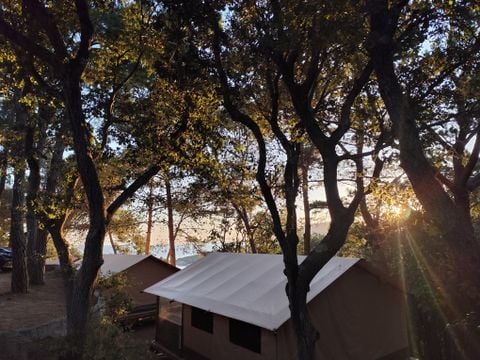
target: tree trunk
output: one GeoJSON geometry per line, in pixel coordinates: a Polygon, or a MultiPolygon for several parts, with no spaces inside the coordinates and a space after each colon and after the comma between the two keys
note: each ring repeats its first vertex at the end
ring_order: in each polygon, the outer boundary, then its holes
{"type": "MultiPolygon", "coordinates": [[[[56,135],[56,140],[50,164],[46,182],[45,197],[43,207],[47,210],[40,218],[45,228],[51,237],[56,250],[60,265],[65,291],[65,298],[67,309],[67,330],[71,335],[73,330],[68,330],[68,324],[71,324],[72,312],[72,304],[75,275],[75,271],[72,258],[69,249],[69,245],[64,233],[64,226],[69,214],[68,208],[58,209],[53,214],[49,212],[51,206],[55,204],[55,199],[60,198],[57,189],[60,179],[60,173],[61,169],[64,165],[63,155],[65,147],[61,130],[60,129],[56,135]]],[[[67,184],[63,200],[67,208],[73,195],[77,180],[76,176],[67,184]]],[[[74,351],[78,348],[73,348],[70,358],[78,357],[80,350],[74,351]]],[[[75,343],[74,336],[72,335],[72,347],[75,343]]],[[[37,247],[44,243],[39,241],[37,247]]]]}
{"type": "MultiPolygon", "coordinates": [[[[466,320],[468,312],[480,313],[480,290],[478,286],[480,252],[472,229],[469,209],[465,209],[465,204],[458,206],[451,198],[437,178],[435,169],[425,156],[416,122],[416,114],[412,109],[410,99],[401,86],[394,67],[394,52],[396,48],[393,38],[397,26],[400,9],[390,8],[386,0],[371,0],[367,5],[370,17],[370,33],[367,45],[373,63],[379,86],[380,92],[399,139],[401,164],[407,175],[418,199],[440,233],[434,243],[423,247],[425,251],[421,256],[424,262],[421,266],[430,270],[425,272],[431,285],[435,292],[440,309],[447,323],[460,322],[466,320]]],[[[459,357],[465,349],[472,349],[470,354],[466,354],[467,358],[480,358],[480,351],[472,346],[472,339],[454,335],[459,357]]],[[[450,330],[455,331],[452,325],[450,330]]]]}
{"type": "Polygon", "coordinates": [[[109,240],[112,247],[113,253],[116,254],[117,254],[117,249],[113,239],[113,236],[111,231],[109,227],[108,231],[109,240]]]}
{"type": "Polygon", "coordinates": [[[37,228],[36,238],[35,245],[33,249],[34,258],[33,263],[29,265],[29,276],[30,284],[39,285],[44,284],[45,266],[45,259],[47,250],[48,232],[46,229],[37,228]]]}
{"type": "Polygon", "coordinates": [[[69,122],[78,172],[81,180],[88,204],[89,212],[89,227],[85,242],[83,262],[81,267],[74,277],[70,301],[67,300],[67,332],[69,337],[75,339],[78,346],[72,350],[70,359],[81,359],[86,332],[86,323],[88,315],[89,296],[97,276],[99,269],[103,262],[102,255],[107,222],[104,204],[104,198],[98,175],[93,158],[93,143],[89,124],[86,122],[82,106],[82,95],[81,90],[82,76],[87,65],[90,53],[90,49],[94,35],[94,29],[89,13],[89,5],[87,1],[77,0],[74,7],[78,24],[78,46],[73,49],[64,44],[64,34],[60,33],[54,17],[42,2],[38,1],[34,2],[24,1],[22,9],[24,18],[28,19],[29,24],[33,22],[35,28],[47,35],[49,43],[45,49],[42,44],[37,43],[37,38],[30,38],[21,33],[0,17],[0,32],[20,49],[35,57],[43,65],[49,66],[52,74],[56,76],[61,85],[66,117],[69,122]],[[46,50],[53,47],[54,51],[46,50]]]}
{"type": "Polygon", "coordinates": [[[171,185],[169,175],[168,173],[165,179],[166,195],[167,208],[168,218],[168,223],[169,245],[169,249],[167,258],[167,262],[172,265],[176,267],[175,241],[174,227],[173,210],[173,201],[171,191],[171,185]]]}
{"type": "Polygon", "coordinates": [[[304,236],[303,240],[304,250],[304,254],[307,255],[310,253],[311,239],[311,222],[310,213],[309,190],[308,181],[309,176],[308,171],[308,164],[304,162],[301,166],[302,180],[302,191],[304,211],[304,236]]]}
{"type": "Polygon", "coordinates": [[[248,239],[250,248],[253,254],[257,253],[257,250],[255,242],[254,232],[252,228],[251,227],[249,219],[247,212],[245,208],[241,208],[242,213],[242,217],[247,234],[248,239]]]}
{"type": "Polygon", "coordinates": [[[61,170],[63,166],[63,155],[65,146],[63,140],[63,134],[58,130],[50,163],[46,177],[45,193],[42,197],[42,206],[47,213],[40,213],[39,220],[42,224],[43,228],[38,230],[36,242],[33,253],[41,255],[35,258],[34,269],[31,274],[32,278],[32,282],[39,283],[43,280],[45,269],[45,257],[47,248],[48,234],[50,233],[55,246],[61,267],[68,266],[70,269],[72,265],[67,249],[66,255],[59,244],[59,236],[52,229],[54,221],[59,221],[58,218],[54,220],[51,218],[53,214],[49,213],[51,207],[55,198],[61,170]],[[64,260],[62,264],[62,259],[64,260]]]}
{"type": "Polygon", "coordinates": [[[257,249],[255,243],[254,232],[250,224],[249,217],[247,211],[244,207],[238,205],[234,202],[232,202],[232,204],[239,217],[242,221],[244,225],[248,240],[251,252],[253,254],[257,253],[257,249]]]}
{"type": "Polygon", "coordinates": [[[40,182],[41,180],[39,163],[35,157],[34,150],[34,128],[28,125],[26,133],[26,152],[27,162],[29,167],[28,186],[26,201],[26,205],[27,211],[26,215],[27,235],[27,261],[30,284],[36,284],[40,285],[44,283],[43,275],[44,271],[44,255],[35,253],[40,229],[36,214],[35,213],[35,205],[40,187],[40,182]]]}
{"type": "MultiPolygon", "coordinates": [[[[71,301],[67,303],[67,333],[69,337],[78,341],[79,349],[82,349],[86,338],[86,329],[89,310],[89,299],[100,268],[103,262],[103,245],[106,232],[106,214],[104,204],[104,198],[97,171],[93,160],[93,156],[90,144],[90,135],[83,111],[80,83],[79,64],[71,61],[66,68],[63,81],[66,114],[71,126],[73,139],[73,147],[76,159],[77,167],[89,207],[89,229],[86,237],[82,265],[75,275],[71,301]]],[[[81,357],[80,353],[74,351],[71,357],[81,357]]]]}
{"type": "Polygon", "coordinates": [[[0,155],[0,204],[1,204],[3,192],[4,191],[7,177],[8,154],[8,150],[4,147],[3,151],[0,155]]]}
{"type": "Polygon", "coordinates": [[[416,115],[412,109],[408,96],[404,92],[395,73],[393,56],[394,46],[392,36],[395,28],[391,29],[392,15],[388,12],[386,1],[370,1],[371,33],[369,40],[369,50],[377,77],[381,95],[390,116],[394,124],[396,136],[399,140],[401,165],[408,176],[417,197],[423,206],[442,233],[447,241],[451,241],[457,246],[465,246],[473,250],[471,245],[475,242],[471,227],[464,227],[469,221],[462,218],[470,216],[469,211],[458,212],[456,206],[437,179],[435,170],[426,157],[423,149],[415,119],[416,115]]]}
{"type": "MultiPolygon", "coordinates": [[[[314,360],[316,332],[308,317],[306,300],[310,282],[317,273],[335,254],[345,242],[349,227],[352,223],[359,201],[364,195],[363,188],[358,190],[347,209],[343,204],[339,193],[337,174],[339,160],[335,148],[342,137],[350,127],[350,112],[356,97],[370,77],[371,69],[367,65],[348,94],[341,110],[340,125],[329,137],[320,129],[309,102],[313,91],[309,86],[316,84],[316,71],[310,71],[304,83],[300,86],[295,76],[299,71],[293,55],[292,61],[284,59],[284,53],[268,52],[274,55],[268,60],[277,64],[294,106],[302,125],[321,154],[324,162],[324,178],[325,190],[332,222],[329,233],[310,253],[302,263],[298,265],[297,253],[298,239],[297,233],[296,200],[299,186],[298,171],[300,148],[298,141],[290,141],[278,124],[278,103],[279,99],[278,82],[281,77],[277,77],[268,85],[272,107],[269,121],[272,131],[285,151],[287,159],[284,170],[284,196],[287,217],[284,226],[274,197],[266,177],[267,150],[264,137],[258,123],[236,106],[237,98],[233,99],[228,77],[222,62],[222,32],[215,17],[211,24],[213,28],[213,53],[218,76],[220,80],[220,91],[223,97],[223,104],[233,120],[249,128],[258,143],[258,163],[256,177],[273,221],[273,231],[282,249],[287,285],[286,291],[298,345],[297,352],[299,360],[314,360]]],[[[273,6],[274,19],[281,23],[280,15],[282,10],[276,1],[273,6]]],[[[317,69],[317,64],[310,64],[311,69],[317,69]]]]}
{"type": "Polygon", "coordinates": [[[65,237],[63,228],[66,217],[63,219],[59,219],[49,222],[47,228],[51,236],[58,255],[61,271],[66,291],[66,303],[68,304],[70,301],[73,287],[74,271],[73,261],[70,254],[68,242],[65,237]]]}
{"type": "Polygon", "coordinates": [[[25,171],[23,166],[19,165],[19,167],[15,172],[13,187],[11,215],[10,241],[12,250],[12,262],[13,268],[11,278],[11,291],[14,293],[28,293],[28,281],[26,257],[26,241],[24,227],[24,219],[25,221],[24,210],[25,201],[24,192],[24,183],[25,171]]]}
{"type": "Polygon", "coordinates": [[[149,192],[147,202],[147,231],[146,235],[145,252],[146,255],[149,255],[150,253],[151,238],[153,222],[153,207],[154,203],[153,196],[153,182],[150,182],[149,187],[149,192]]]}
{"type": "Polygon", "coordinates": [[[148,255],[150,254],[151,237],[152,231],[152,209],[149,205],[149,207],[147,211],[147,229],[145,247],[145,254],[148,255]]]}
{"type": "Polygon", "coordinates": [[[330,228],[326,236],[322,240],[310,253],[304,261],[298,266],[297,275],[295,275],[295,269],[288,271],[286,262],[286,271],[288,282],[287,291],[293,324],[297,337],[297,351],[299,360],[311,360],[315,359],[315,344],[321,334],[319,334],[310,321],[306,301],[310,283],[315,276],[338,251],[346,241],[348,230],[353,222],[353,208],[344,211],[338,214],[338,221],[332,221],[330,228]]]}
{"type": "Polygon", "coordinates": [[[64,231],[63,228],[67,217],[65,214],[62,219],[58,219],[48,222],[48,230],[51,236],[58,255],[64,285],[65,295],[65,301],[67,309],[66,313],[67,317],[67,340],[69,344],[70,352],[67,356],[72,359],[81,359],[81,354],[84,342],[84,338],[73,335],[76,334],[75,330],[69,329],[72,323],[73,313],[75,311],[72,305],[74,295],[73,291],[74,289],[75,271],[69,249],[69,245],[64,235],[64,231]]]}
{"type": "MultiPolygon", "coordinates": [[[[415,115],[394,71],[393,46],[393,30],[389,28],[391,24],[391,15],[387,10],[386,1],[372,1],[370,5],[371,13],[371,33],[369,43],[369,50],[374,66],[377,77],[381,95],[391,119],[392,119],[400,145],[400,155],[401,165],[405,171],[411,183],[417,197],[428,214],[442,234],[437,241],[444,244],[448,256],[459,256],[459,265],[466,263],[472,264],[472,270],[480,258],[471,224],[469,211],[461,211],[452,200],[436,177],[436,171],[426,158],[424,153],[415,119],[415,115]]],[[[460,268],[464,268],[463,264],[460,268]]]]}
{"type": "Polygon", "coordinates": [[[20,103],[21,94],[19,90],[16,95],[15,114],[15,125],[18,138],[12,148],[12,154],[16,157],[15,166],[15,171],[12,196],[11,214],[10,242],[12,250],[12,264],[13,268],[11,280],[11,290],[15,293],[26,293],[28,290],[28,279],[26,257],[26,253],[27,241],[25,235],[25,211],[24,213],[25,202],[25,127],[27,123],[27,110],[24,104],[20,103]]]}
{"type": "Polygon", "coordinates": [[[38,199],[41,182],[41,169],[45,167],[45,162],[41,156],[45,146],[46,138],[46,125],[51,122],[54,114],[52,110],[44,105],[39,107],[39,116],[40,120],[37,131],[38,135],[38,140],[35,148],[35,130],[31,125],[27,128],[26,145],[26,154],[29,170],[27,200],[27,227],[28,241],[27,250],[28,268],[30,284],[34,284],[39,285],[44,284],[45,260],[47,245],[47,238],[48,234],[46,230],[39,227],[40,223],[36,211],[36,202],[38,199]]]}
{"type": "Polygon", "coordinates": [[[318,339],[319,334],[313,325],[309,317],[306,298],[307,292],[306,290],[296,287],[296,291],[292,295],[290,302],[290,309],[292,322],[296,333],[298,360],[311,360],[315,359],[315,344],[318,339]]]}

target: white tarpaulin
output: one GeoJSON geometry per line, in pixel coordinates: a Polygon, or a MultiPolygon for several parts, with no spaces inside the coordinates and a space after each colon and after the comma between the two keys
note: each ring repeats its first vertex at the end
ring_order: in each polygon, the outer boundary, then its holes
{"type": "MultiPolygon", "coordinates": [[[[212,253],[207,256],[175,274],[144,290],[145,292],[199,308],[208,311],[256,325],[273,331],[279,328],[290,316],[287,297],[285,292],[286,278],[283,273],[284,265],[282,255],[212,253]]],[[[327,263],[311,282],[307,300],[311,300],[326,288],[356,263],[360,259],[335,257],[327,263]]],[[[303,261],[304,257],[299,257],[299,261],[303,261]]]]}
{"type": "Polygon", "coordinates": [[[123,271],[142,261],[152,255],[137,255],[115,254],[103,254],[104,262],[100,269],[101,275],[106,276],[115,274],[123,271]]]}

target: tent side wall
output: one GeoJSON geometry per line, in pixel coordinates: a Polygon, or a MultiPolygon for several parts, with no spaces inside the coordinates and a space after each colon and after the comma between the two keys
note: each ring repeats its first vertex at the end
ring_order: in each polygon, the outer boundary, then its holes
{"type": "Polygon", "coordinates": [[[181,348],[182,317],[183,305],[179,303],[169,301],[168,299],[157,297],[157,311],[155,340],[173,352],[178,352],[181,348]]]}
{"type": "Polygon", "coordinates": [[[138,306],[156,304],[156,297],[157,296],[141,292],[146,288],[160,281],[176,272],[175,268],[169,266],[151,258],[147,258],[142,261],[125,270],[124,272],[127,278],[127,290],[133,302],[134,306],[138,306]]]}
{"type": "MultiPolygon", "coordinates": [[[[368,359],[377,360],[390,355],[389,359],[404,359],[408,345],[407,322],[407,311],[404,294],[393,286],[383,282],[373,275],[360,267],[356,266],[348,271],[319,295],[310,302],[308,307],[315,326],[319,333],[320,338],[316,345],[316,359],[368,359]]],[[[278,360],[289,360],[295,358],[295,338],[292,324],[289,319],[278,331],[278,360]]]]}
{"type": "Polygon", "coordinates": [[[183,320],[183,347],[189,350],[201,355],[206,358],[213,360],[229,359],[230,360],[242,360],[246,359],[253,360],[276,360],[276,341],[274,333],[265,329],[261,329],[261,353],[256,353],[231,342],[229,336],[229,323],[230,319],[221,315],[213,314],[213,333],[209,333],[205,331],[192,326],[192,309],[189,305],[184,305],[183,320]]]}

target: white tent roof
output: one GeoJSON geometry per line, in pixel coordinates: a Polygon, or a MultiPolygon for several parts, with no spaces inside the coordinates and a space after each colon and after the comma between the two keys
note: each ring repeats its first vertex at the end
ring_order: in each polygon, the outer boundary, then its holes
{"type": "Polygon", "coordinates": [[[116,254],[103,254],[104,262],[100,269],[101,275],[106,276],[121,272],[142,261],[152,255],[138,255],[116,254]]]}
{"type": "MultiPolygon", "coordinates": [[[[290,318],[287,298],[285,292],[286,278],[283,273],[284,265],[282,255],[246,254],[212,253],[175,274],[144,290],[148,293],[193,306],[215,313],[259,326],[274,331],[290,318]]],[[[355,264],[360,259],[333,257],[311,281],[310,290],[307,297],[307,301],[311,300],[355,264]]],[[[303,261],[304,257],[299,257],[299,261],[303,261]]]]}

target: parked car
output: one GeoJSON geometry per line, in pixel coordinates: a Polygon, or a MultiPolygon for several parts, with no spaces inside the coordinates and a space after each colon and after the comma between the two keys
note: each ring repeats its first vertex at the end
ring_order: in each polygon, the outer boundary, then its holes
{"type": "Polygon", "coordinates": [[[12,269],[12,252],[10,248],[2,247],[0,247],[0,269],[4,271],[7,271],[12,269]]]}

